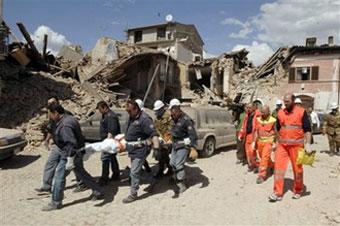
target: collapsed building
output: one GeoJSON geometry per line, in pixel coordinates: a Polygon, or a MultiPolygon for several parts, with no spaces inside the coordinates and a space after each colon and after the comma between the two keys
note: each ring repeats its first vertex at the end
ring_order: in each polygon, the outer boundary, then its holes
{"type": "Polygon", "coordinates": [[[316,45],[316,38],[307,38],[305,46],[301,46],[281,47],[260,66],[254,67],[247,59],[248,52],[244,50],[223,54],[219,57],[196,62],[189,65],[188,77],[190,85],[190,89],[195,90],[208,91],[219,98],[220,102],[224,100],[229,103],[236,99],[242,103],[250,102],[257,99],[264,103],[274,107],[276,100],[281,99],[286,92],[294,93],[298,97],[302,99],[304,107],[312,107],[316,110],[322,112],[327,111],[328,107],[332,102],[336,102],[340,104],[340,46],[334,44],[334,38],[330,36],[328,44],[316,45]]]}
{"type": "MultiPolygon", "coordinates": [[[[47,120],[45,106],[48,98],[57,97],[65,108],[73,113],[78,119],[83,120],[94,113],[97,101],[104,100],[111,106],[122,107],[128,98],[138,98],[143,99],[146,107],[151,107],[157,98],[169,103],[171,98],[178,98],[192,103],[228,106],[245,103],[258,99],[272,106],[277,99],[281,99],[285,92],[290,91],[302,98],[306,106],[313,106],[318,110],[326,110],[328,103],[340,100],[340,47],[333,44],[331,37],[328,45],[318,46],[308,41],[306,46],[280,47],[262,66],[256,67],[247,59],[248,50],[243,49],[238,51],[226,52],[215,58],[202,59],[203,42],[194,26],[177,23],[172,23],[129,29],[127,43],[104,37],[98,40],[94,48],[84,55],[81,46],[76,45],[64,46],[55,57],[47,52],[48,37],[45,35],[43,51],[38,51],[22,23],[17,24],[27,43],[14,42],[7,45],[9,54],[1,55],[0,62],[0,70],[2,79],[0,95],[0,106],[4,109],[0,114],[0,127],[14,128],[19,127],[25,132],[31,147],[40,145],[44,137],[43,128],[47,120]]],[[[12,34],[6,26],[6,35],[12,34]]]]}

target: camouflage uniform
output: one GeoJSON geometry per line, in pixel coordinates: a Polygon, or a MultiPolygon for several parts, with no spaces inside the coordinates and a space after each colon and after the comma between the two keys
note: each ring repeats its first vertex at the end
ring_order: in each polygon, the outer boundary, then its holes
{"type": "Polygon", "coordinates": [[[335,152],[339,152],[337,153],[340,154],[340,113],[339,111],[334,114],[335,113],[330,113],[326,115],[324,119],[323,130],[322,129],[323,134],[327,134],[329,142],[330,151],[333,155],[335,152]]]}
{"type": "Polygon", "coordinates": [[[166,110],[160,119],[158,119],[156,118],[154,122],[155,127],[161,138],[167,142],[171,140],[171,136],[172,120],[170,115],[166,110]]]}
{"type": "MultiPolygon", "coordinates": [[[[166,142],[172,141],[171,140],[171,136],[172,120],[170,115],[166,110],[161,117],[160,119],[156,118],[154,122],[155,127],[158,133],[162,139],[166,142]]],[[[154,153],[154,157],[159,161],[159,170],[157,174],[159,176],[161,176],[166,166],[168,167],[168,173],[170,174],[172,173],[172,169],[169,163],[170,159],[169,158],[170,147],[165,145],[162,145],[160,150],[156,153],[154,153]]]]}

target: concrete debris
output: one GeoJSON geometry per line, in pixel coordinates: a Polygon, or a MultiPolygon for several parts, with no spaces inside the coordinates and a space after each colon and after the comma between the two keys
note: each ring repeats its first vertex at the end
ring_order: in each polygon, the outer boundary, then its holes
{"type": "Polygon", "coordinates": [[[70,78],[54,77],[47,73],[37,73],[24,80],[7,80],[3,81],[3,86],[1,92],[0,106],[2,110],[0,113],[0,127],[11,128],[18,128],[23,130],[29,142],[30,148],[40,145],[44,137],[44,127],[48,121],[46,113],[47,111],[45,107],[48,99],[52,97],[57,97],[65,108],[74,114],[80,120],[87,118],[95,110],[96,104],[99,100],[104,100],[111,104],[115,104],[115,98],[111,93],[103,88],[101,84],[91,83],[86,87],[75,80],[70,78]],[[96,90],[95,95],[89,91],[91,89],[96,90]]]}
{"type": "Polygon", "coordinates": [[[81,46],[77,45],[70,45],[68,46],[64,45],[59,52],[56,59],[60,66],[60,67],[65,69],[70,67],[75,66],[81,61],[84,56],[81,46]]]}
{"type": "Polygon", "coordinates": [[[256,68],[247,68],[245,71],[244,69],[239,72],[234,74],[233,79],[230,84],[231,84],[230,90],[228,93],[229,98],[233,99],[240,93],[242,93],[241,102],[246,103],[255,100],[259,96],[267,103],[272,103],[277,97],[278,90],[281,84],[288,82],[288,75],[285,69],[284,61],[287,57],[289,52],[289,48],[281,48],[263,64],[256,68]]]}
{"type": "Polygon", "coordinates": [[[115,69],[120,65],[137,55],[141,54],[150,53],[160,53],[160,51],[125,43],[126,42],[121,42],[111,39],[105,37],[98,40],[94,48],[88,53],[86,55],[80,63],[78,68],[78,72],[79,78],[81,82],[93,79],[100,79],[104,77],[112,75],[114,78],[116,70],[115,69]]]}

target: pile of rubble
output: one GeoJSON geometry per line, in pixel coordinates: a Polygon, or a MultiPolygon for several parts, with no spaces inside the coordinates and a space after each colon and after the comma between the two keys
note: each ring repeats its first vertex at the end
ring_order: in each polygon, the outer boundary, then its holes
{"type": "Polygon", "coordinates": [[[24,131],[31,147],[40,145],[44,137],[44,127],[48,120],[45,107],[48,99],[52,97],[57,97],[65,108],[74,114],[78,119],[83,120],[93,113],[95,109],[95,105],[99,100],[104,100],[112,104],[116,104],[114,96],[95,83],[89,84],[90,83],[81,84],[77,81],[71,78],[54,77],[47,73],[36,73],[30,77],[20,80],[4,80],[0,103],[2,111],[0,113],[0,127],[10,128],[14,128],[18,127],[24,131]],[[91,91],[96,89],[96,93],[91,91]]]}
{"type": "Polygon", "coordinates": [[[242,102],[246,103],[255,99],[253,98],[260,96],[266,98],[266,100],[263,99],[264,102],[270,102],[276,98],[276,94],[279,88],[281,83],[287,83],[288,79],[288,75],[286,70],[284,68],[284,63],[289,53],[289,48],[281,48],[263,64],[256,68],[251,68],[247,67],[243,69],[238,73],[234,74],[234,78],[231,83],[231,87],[228,96],[232,99],[236,97],[240,93],[242,93],[242,102]]]}

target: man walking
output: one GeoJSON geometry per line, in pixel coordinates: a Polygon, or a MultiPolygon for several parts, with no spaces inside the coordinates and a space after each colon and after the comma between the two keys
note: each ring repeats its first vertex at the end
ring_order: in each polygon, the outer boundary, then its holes
{"type": "MultiPolygon", "coordinates": [[[[43,182],[41,187],[36,189],[34,189],[38,192],[51,192],[52,184],[59,157],[58,150],[59,149],[52,141],[52,145],[50,140],[53,140],[54,132],[54,131],[56,127],[56,123],[52,120],[51,119],[48,121],[47,128],[47,134],[44,142],[46,147],[50,152],[48,158],[48,159],[45,164],[43,174],[43,182]]],[[[84,191],[87,189],[85,185],[81,182],[79,178],[76,176],[77,183],[77,187],[75,188],[73,192],[79,192],[84,191]]],[[[57,97],[53,97],[48,100],[47,105],[47,106],[55,104],[55,105],[59,105],[59,101],[57,97]]],[[[64,114],[72,116],[72,113],[64,109],[64,114]]],[[[66,173],[68,174],[71,172],[69,171],[66,173]]]]}
{"type": "Polygon", "coordinates": [[[171,133],[172,137],[172,145],[173,143],[170,159],[170,165],[172,166],[174,173],[174,177],[177,187],[176,194],[183,193],[187,188],[185,182],[186,177],[185,168],[185,164],[190,148],[195,148],[197,144],[197,134],[195,129],[193,120],[186,114],[181,110],[180,105],[180,101],[177,99],[172,99],[169,106],[171,114],[173,121],[171,133]]]}
{"type": "Polygon", "coordinates": [[[169,152],[169,151],[171,144],[169,144],[171,141],[171,128],[172,122],[170,114],[166,111],[165,106],[165,105],[161,100],[157,100],[154,104],[154,110],[156,117],[155,122],[154,120],[155,127],[158,133],[164,142],[164,143],[158,152],[154,152],[155,157],[159,162],[159,166],[158,171],[156,175],[156,178],[160,178],[160,177],[164,176],[164,171],[166,166],[168,169],[167,174],[172,176],[172,169],[170,165],[169,152]]]}
{"type": "Polygon", "coordinates": [[[339,156],[340,156],[340,114],[338,109],[338,105],[336,103],[332,103],[330,107],[331,108],[331,112],[325,116],[324,121],[322,132],[323,135],[327,134],[328,140],[329,141],[330,155],[332,156],[335,154],[339,156]]]}
{"type": "MultiPolygon", "coordinates": [[[[105,101],[100,101],[97,105],[98,111],[102,114],[102,118],[100,122],[100,136],[101,140],[108,138],[113,138],[120,133],[120,126],[118,117],[109,107],[105,101]]],[[[111,179],[114,180],[119,180],[120,174],[119,168],[119,164],[117,158],[117,154],[103,153],[101,154],[102,168],[102,173],[98,183],[101,185],[107,185],[109,180],[109,176],[110,166],[111,165],[112,174],[111,179]]]]}
{"type": "Polygon", "coordinates": [[[269,197],[269,202],[274,202],[282,200],[284,189],[284,178],[289,159],[293,168],[294,176],[293,193],[294,191],[293,199],[299,199],[302,195],[304,187],[303,178],[303,166],[298,164],[297,163],[298,151],[304,148],[307,154],[312,152],[311,143],[311,128],[310,121],[306,112],[302,107],[295,105],[295,96],[292,94],[285,94],[284,99],[285,109],[279,111],[276,125],[278,142],[275,154],[274,175],[274,192],[269,197]]]}
{"type": "MultiPolygon", "coordinates": [[[[243,165],[247,164],[247,160],[245,150],[245,143],[244,138],[241,140],[238,139],[238,136],[243,124],[243,121],[246,113],[244,111],[236,115],[239,117],[237,117],[235,126],[236,128],[236,129],[237,149],[236,154],[237,159],[236,164],[243,164],[243,165]]],[[[241,110],[244,110],[244,107],[242,107],[243,109],[241,110]]]]}
{"type": "Polygon", "coordinates": [[[317,114],[313,109],[312,107],[308,107],[308,111],[307,112],[310,118],[311,123],[312,127],[312,131],[319,131],[320,127],[320,122],[319,118],[317,114]]]}
{"type": "Polygon", "coordinates": [[[255,125],[256,119],[260,114],[260,113],[257,109],[257,105],[253,103],[250,103],[246,105],[246,113],[245,117],[243,121],[243,124],[239,133],[239,137],[238,138],[240,142],[243,139],[245,139],[245,146],[246,154],[248,165],[248,172],[252,172],[253,170],[256,174],[258,171],[258,165],[257,158],[256,149],[253,148],[252,144],[255,125]]]}
{"type": "Polygon", "coordinates": [[[48,110],[49,118],[55,122],[56,126],[53,138],[55,144],[58,148],[57,155],[57,165],[54,177],[54,184],[52,192],[52,199],[50,203],[41,210],[45,211],[49,211],[61,208],[62,206],[63,195],[66,179],[66,172],[73,169],[77,177],[88,187],[92,189],[92,200],[103,199],[103,190],[96,184],[94,180],[83,167],[82,153],[76,152],[84,146],[84,139],[78,121],[72,116],[65,114],[63,107],[56,104],[48,105],[48,110]]]}
{"type": "MultiPolygon", "coordinates": [[[[130,158],[131,162],[130,176],[131,180],[131,186],[130,195],[123,199],[123,203],[130,203],[137,200],[137,196],[139,188],[141,176],[142,166],[150,152],[150,149],[147,142],[151,139],[152,141],[154,151],[159,151],[159,143],[158,134],[154,126],[152,119],[145,112],[140,109],[138,104],[133,100],[128,100],[126,110],[129,114],[129,118],[125,134],[126,145],[126,149],[130,158]],[[130,143],[136,143],[133,145],[130,143]]],[[[152,184],[153,182],[153,178],[149,178],[152,184]]]]}
{"type": "Polygon", "coordinates": [[[260,158],[258,178],[257,179],[257,184],[261,184],[267,179],[268,169],[273,169],[274,165],[271,159],[271,153],[275,146],[275,127],[276,119],[270,115],[270,110],[268,105],[264,105],[261,111],[261,116],[256,118],[255,125],[254,134],[254,138],[252,146],[254,150],[256,145],[258,153],[260,158]]]}

